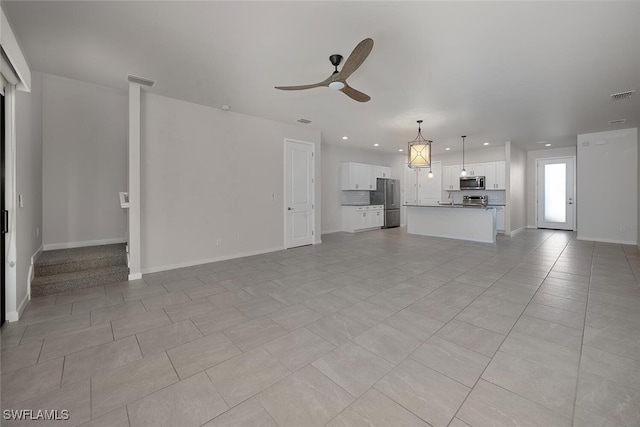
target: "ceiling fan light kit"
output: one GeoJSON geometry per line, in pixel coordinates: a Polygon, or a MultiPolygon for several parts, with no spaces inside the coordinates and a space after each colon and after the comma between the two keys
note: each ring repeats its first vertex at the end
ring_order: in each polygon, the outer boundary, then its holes
{"type": "Polygon", "coordinates": [[[424,168],[428,167],[431,168],[431,141],[424,138],[421,133],[421,124],[424,120],[418,120],[418,133],[415,139],[408,143],[409,165],[410,168],[424,168]]]}
{"type": "Polygon", "coordinates": [[[343,59],[342,55],[334,54],[329,57],[330,62],[335,68],[331,76],[323,81],[314,84],[293,86],[276,86],[275,88],[281,90],[304,90],[319,87],[328,87],[335,90],[339,90],[351,98],[359,102],[368,102],[371,97],[351,87],[347,84],[346,79],[361,66],[371,52],[374,43],[371,38],[366,38],[359,43],[354,49],[345,62],[340,72],[337,67],[343,59]]]}

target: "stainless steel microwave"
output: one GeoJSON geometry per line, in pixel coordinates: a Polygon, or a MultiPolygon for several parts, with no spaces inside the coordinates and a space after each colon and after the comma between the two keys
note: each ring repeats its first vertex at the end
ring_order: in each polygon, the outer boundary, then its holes
{"type": "Polygon", "coordinates": [[[471,177],[460,177],[460,190],[485,190],[485,176],[473,176],[471,177]]]}

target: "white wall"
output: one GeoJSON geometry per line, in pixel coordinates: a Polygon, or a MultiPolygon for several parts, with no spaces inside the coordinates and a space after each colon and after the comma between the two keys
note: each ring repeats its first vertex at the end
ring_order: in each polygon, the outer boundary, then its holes
{"type": "MultiPolygon", "coordinates": [[[[465,165],[473,163],[482,163],[506,160],[505,153],[505,146],[488,146],[477,149],[465,150],[465,165]]],[[[442,161],[442,166],[462,164],[462,152],[460,150],[453,152],[447,152],[433,156],[432,161],[442,161]]]]}
{"type": "Polygon", "coordinates": [[[43,136],[43,241],[46,249],[86,244],[97,241],[105,243],[116,240],[124,241],[126,229],[126,213],[119,207],[118,192],[127,190],[127,94],[122,91],[56,76],[43,74],[42,110],[43,136]]]}
{"type": "Polygon", "coordinates": [[[342,230],[341,217],[341,200],[342,195],[341,184],[341,166],[343,162],[352,162],[385,166],[392,166],[386,162],[384,154],[369,150],[364,150],[342,147],[335,145],[324,144],[322,155],[322,172],[321,174],[323,186],[322,193],[322,227],[323,233],[330,233],[342,230]]]}
{"type": "Polygon", "coordinates": [[[506,204],[505,233],[510,233],[517,232],[526,226],[527,221],[526,206],[526,187],[527,165],[527,153],[522,149],[509,142],[505,147],[508,159],[506,163],[508,182],[507,187],[506,204]]]}
{"type": "Polygon", "coordinates": [[[16,214],[16,306],[19,310],[26,303],[29,287],[31,257],[38,252],[42,245],[42,234],[38,234],[38,229],[42,231],[42,139],[41,74],[33,72],[31,76],[31,93],[16,91],[16,139],[17,143],[16,164],[16,189],[18,195],[22,195],[23,201],[23,207],[18,207],[16,214]]]}
{"type": "Polygon", "coordinates": [[[577,196],[578,222],[577,233],[578,239],[631,244],[637,244],[638,208],[638,147],[637,128],[622,130],[578,135],[577,152],[577,196]]]}
{"type": "MultiPolygon", "coordinates": [[[[561,157],[576,156],[576,147],[565,147],[561,148],[549,149],[530,151],[527,152],[527,163],[526,168],[527,172],[526,183],[526,222],[528,228],[536,228],[537,205],[536,182],[537,177],[536,173],[537,167],[537,160],[539,159],[561,157]]],[[[578,210],[577,215],[581,214],[578,210]]]]}
{"type": "Polygon", "coordinates": [[[181,101],[144,92],[142,96],[141,115],[141,209],[142,269],[143,273],[281,249],[284,244],[284,138],[313,142],[316,146],[316,237],[319,241],[321,230],[321,140],[319,131],[244,115],[181,101]],[[217,239],[221,239],[221,246],[216,245],[217,239]]]}

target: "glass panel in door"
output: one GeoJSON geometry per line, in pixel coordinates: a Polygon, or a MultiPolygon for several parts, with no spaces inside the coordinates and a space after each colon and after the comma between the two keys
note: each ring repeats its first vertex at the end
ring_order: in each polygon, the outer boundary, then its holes
{"type": "Polygon", "coordinates": [[[575,206],[575,196],[574,179],[575,157],[566,158],[539,159],[537,166],[537,228],[544,228],[568,230],[574,230],[575,206]]]}

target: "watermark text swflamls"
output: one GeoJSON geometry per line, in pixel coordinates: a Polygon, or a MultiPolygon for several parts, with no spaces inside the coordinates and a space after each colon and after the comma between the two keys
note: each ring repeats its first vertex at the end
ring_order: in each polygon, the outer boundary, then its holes
{"type": "Polygon", "coordinates": [[[3,410],[3,419],[8,420],[69,420],[69,411],[65,409],[59,410],[55,409],[49,410],[46,409],[42,410],[24,409],[12,410],[3,410]]]}

